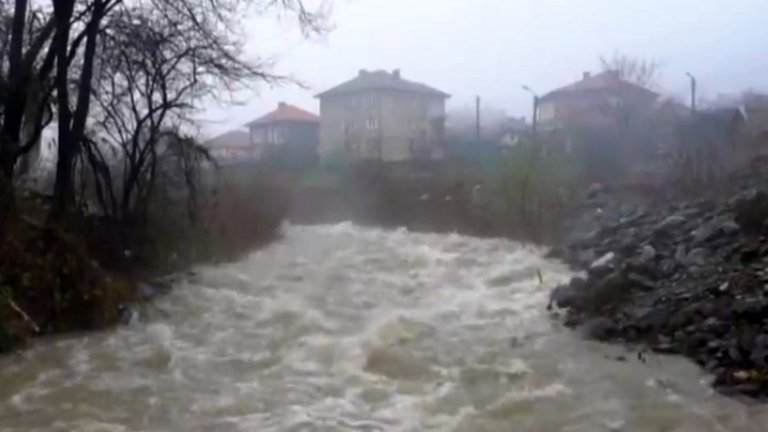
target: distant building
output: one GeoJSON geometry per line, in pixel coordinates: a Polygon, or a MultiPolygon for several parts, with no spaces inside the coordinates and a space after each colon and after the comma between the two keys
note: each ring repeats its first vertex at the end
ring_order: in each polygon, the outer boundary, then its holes
{"type": "Polygon", "coordinates": [[[595,75],[585,72],[581,80],[561,88],[552,91],[539,98],[537,114],[538,124],[542,129],[550,129],[574,127],[609,128],[619,125],[627,111],[652,107],[658,97],[657,93],[622,79],[616,71],[606,71],[595,75]]]}
{"type": "Polygon", "coordinates": [[[274,158],[291,159],[300,164],[305,162],[309,163],[317,158],[317,153],[320,118],[312,113],[295,106],[280,102],[277,109],[247,124],[249,131],[249,138],[253,153],[255,158],[260,159],[267,157],[274,158]]]}
{"type": "Polygon", "coordinates": [[[247,130],[232,130],[205,143],[220,163],[229,163],[266,160],[282,167],[302,169],[313,165],[317,159],[319,116],[294,106],[281,102],[276,109],[246,124],[247,130]]]}
{"type": "Polygon", "coordinates": [[[398,70],[391,72],[361,70],[357,77],[319,94],[321,123],[320,128],[320,156],[326,157],[339,153],[353,159],[396,161],[421,158],[441,158],[444,154],[442,144],[445,126],[445,102],[449,95],[426,85],[404,79],[398,70]]]}
{"type": "Polygon", "coordinates": [[[247,131],[241,129],[237,129],[225,133],[205,142],[205,147],[207,147],[214,158],[221,163],[227,163],[254,159],[254,154],[249,139],[249,135],[247,131]]]}

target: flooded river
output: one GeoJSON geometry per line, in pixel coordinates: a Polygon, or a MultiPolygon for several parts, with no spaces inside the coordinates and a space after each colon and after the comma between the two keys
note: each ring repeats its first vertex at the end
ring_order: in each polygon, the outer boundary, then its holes
{"type": "Polygon", "coordinates": [[[570,277],[564,266],[543,259],[539,250],[503,240],[484,240],[458,236],[375,230],[342,224],[322,227],[286,227],[284,239],[235,263],[198,269],[153,307],[146,322],[105,332],[43,341],[23,353],[0,358],[0,431],[452,431],[459,432],[526,431],[657,431],[661,432],[766,431],[767,409],[713,395],[698,369],[682,359],[650,356],[645,364],[621,348],[587,342],[552,321],[544,309],[550,288],[570,277]]]}

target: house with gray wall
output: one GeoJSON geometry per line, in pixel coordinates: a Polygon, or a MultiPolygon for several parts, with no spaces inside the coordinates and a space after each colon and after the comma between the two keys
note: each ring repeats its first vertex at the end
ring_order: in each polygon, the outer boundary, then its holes
{"type": "Polygon", "coordinates": [[[316,163],[319,131],[319,117],[308,111],[280,101],[277,109],[247,124],[249,135],[249,142],[254,158],[258,160],[265,160],[280,167],[301,170],[310,168],[316,163]]]}
{"type": "Polygon", "coordinates": [[[448,94],[424,84],[406,80],[397,69],[392,72],[360,70],[356,77],[317,95],[320,101],[320,141],[319,152],[322,159],[340,155],[355,160],[373,160],[394,161],[442,158],[444,153],[445,104],[448,94]]]}

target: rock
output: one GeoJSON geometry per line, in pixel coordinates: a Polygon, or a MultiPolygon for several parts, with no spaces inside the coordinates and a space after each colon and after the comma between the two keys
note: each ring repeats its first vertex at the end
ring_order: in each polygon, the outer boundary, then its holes
{"type": "Polygon", "coordinates": [[[761,395],[762,391],[760,384],[756,383],[741,383],[743,384],[718,386],[717,389],[719,391],[723,394],[731,396],[744,395],[755,398],[761,395]]]}
{"type": "Polygon", "coordinates": [[[760,322],[764,316],[768,316],[768,299],[761,297],[747,297],[745,298],[740,298],[732,305],[732,311],[734,315],[747,320],[753,320],[757,322],[760,322]]]}
{"type": "Polygon", "coordinates": [[[720,235],[729,235],[739,231],[739,226],[730,218],[723,216],[708,222],[697,229],[692,233],[693,237],[693,245],[701,245],[720,235]]]}
{"type": "Polygon", "coordinates": [[[690,251],[686,256],[683,261],[686,266],[690,267],[699,266],[703,266],[707,265],[710,254],[706,249],[701,248],[697,248],[690,251]]]}
{"type": "Polygon", "coordinates": [[[661,275],[666,276],[670,276],[674,274],[678,266],[676,262],[672,259],[664,259],[659,266],[659,271],[661,275]]]}
{"type": "Polygon", "coordinates": [[[594,250],[590,249],[581,250],[574,254],[574,259],[575,263],[579,266],[588,266],[595,261],[596,257],[594,250]]]}
{"type": "Polygon", "coordinates": [[[637,260],[645,264],[655,259],[657,254],[656,249],[650,245],[646,245],[642,247],[640,252],[637,258],[637,260]]]}
{"type": "Polygon", "coordinates": [[[750,189],[742,192],[733,197],[728,203],[734,212],[734,219],[743,232],[758,234],[768,218],[768,193],[754,189],[750,189]]]}
{"type": "Polygon", "coordinates": [[[138,293],[142,299],[147,300],[151,299],[160,294],[160,290],[151,285],[144,283],[138,283],[136,287],[138,293]]]}
{"type": "Polygon", "coordinates": [[[609,264],[615,257],[615,254],[612,252],[608,252],[595,261],[594,260],[590,266],[591,270],[592,269],[605,266],[609,264]]]}
{"type": "Polygon", "coordinates": [[[717,390],[735,395],[768,398],[768,355],[768,193],[749,191],[735,197],[728,205],[711,201],[654,208],[642,217],[628,216],[630,211],[610,197],[600,201],[605,219],[592,218],[592,233],[568,251],[569,263],[578,262],[579,269],[586,272],[586,277],[553,290],[551,304],[567,305],[563,314],[566,325],[580,329],[586,337],[607,341],[625,341],[658,352],[683,354],[715,375],[713,385],[717,390]]]}
{"type": "Polygon", "coordinates": [[[559,308],[568,308],[573,306],[576,294],[573,288],[573,283],[567,285],[561,285],[557,287],[551,292],[547,310],[551,310],[553,305],[559,308]]]}
{"type": "Polygon", "coordinates": [[[133,303],[129,303],[120,306],[121,316],[120,320],[121,324],[126,325],[133,326],[138,325],[141,321],[141,311],[139,305],[133,303]]]}
{"type": "Polygon", "coordinates": [[[634,272],[629,272],[626,277],[629,284],[633,289],[639,289],[645,291],[652,291],[658,288],[657,284],[652,280],[650,278],[634,272]]]}
{"type": "Polygon", "coordinates": [[[617,326],[611,320],[601,317],[598,318],[590,319],[583,324],[580,329],[585,336],[589,338],[601,341],[604,341],[614,337],[617,332],[617,326]]]}
{"type": "Polygon", "coordinates": [[[657,331],[663,328],[669,320],[672,314],[670,308],[665,306],[657,306],[646,308],[635,313],[638,317],[637,319],[639,326],[643,327],[645,331],[657,331]]]}
{"type": "Polygon", "coordinates": [[[654,234],[660,235],[667,234],[673,230],[685,224],[686,220],[683,216],[677,215],[671,215],[665,219],[654,228],[654,234]]]}
{"type": "Polygon", "coordinates": [[[592,310],[598,310],[615,305],[619,303],[628,296],[631,290],[631,284],[623,274],[619,271],[615,271],[599,280],[589,280],[583,290],[584,294],[581,296],[585,307],[592,310]]]}
{"type": "Polygon", "coordinates": [[[687,254],[687,251],[685,245],[679,244],[681,245],[677,245],[676,251],[674,257],[678,262],[682,262],[684,261],[687,254]]]}
{"type": "Polygon", "coordinates": [[[659,270],[656,264],[657,253],[654,247],[650,245],[646,245],[641,248],[639,253],[626,260],[626,268],[635,273],[640,274],[653,276],[655,277],[659,270]]]}

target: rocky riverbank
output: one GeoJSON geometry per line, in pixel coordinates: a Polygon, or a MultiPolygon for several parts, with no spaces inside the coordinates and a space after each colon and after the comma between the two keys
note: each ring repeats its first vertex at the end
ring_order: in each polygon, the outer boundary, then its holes
{"type": "Polygon", "coordinates": [[[601,190],[593,193],[592,223],[598,226],[587,234],[573,237],[563,249],[555,249],[552,253],[585,273],[552,292],[552,304],[564,309],[565,323],[598,340],[638,344],[658,352],[680,354],[690,358],[714,376],[713,387],[723,393],[768,400],[768,193],[749,188],[722,202],[703,200],[651,210],[639,208],[624,208],[608,216],[600,202],[610,201],[601,190]],[[602,220],[595,222],[594,215],[601,215],[602,220]]]}

